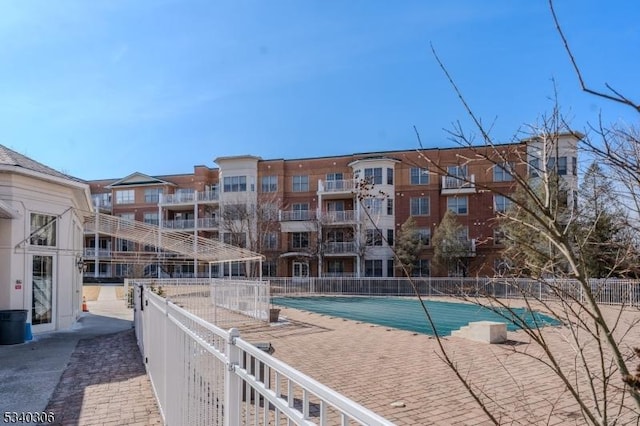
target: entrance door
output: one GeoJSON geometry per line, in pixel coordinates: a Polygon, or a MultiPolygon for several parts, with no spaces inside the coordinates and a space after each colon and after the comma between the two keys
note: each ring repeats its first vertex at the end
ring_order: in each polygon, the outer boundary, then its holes
{"type": "Polygon", "coordinates": [[[309,276],[309,264],[306,262],[293,262],[293,277],[296,278],[308,278],[309,276]]]}
{"type": "Polygon", "coordinates": [[[41,332],[55,329],[55,310],[56,286],[54,280],[54,256],[50,255],[31,255],[32,271],[32,289],[31,294],[32,298],[31,321],[34,331],[41,332]]]}

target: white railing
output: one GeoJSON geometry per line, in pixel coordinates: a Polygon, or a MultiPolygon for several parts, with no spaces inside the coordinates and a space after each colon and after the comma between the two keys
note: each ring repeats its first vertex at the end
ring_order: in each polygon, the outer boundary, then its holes
{"type": "Polygon", "coordinates": [[[356,242],[352,241],[346,242],[328,242],[324,244],[324,254],[337,254],[352,253],[356,253],[357,249],[356,242]]]}
{"type": "Polygon", "coordinates": [[[180,193],[168,194],[163,194],[159,204],[170,204],[193,203],[196,198],[195,192],[178,192],[180,193]]]}
{"type": "Polygon", "coordinates": [[[325,425],[329,424],[392,425],[390,422],[273,357],[261,349],[241,338],[237,329],[223,330],[150,291],[146,286],[136,285],[133,299],[135,307],[134,321],[137,339],[165,424],[172,425],[237,425],[244,424],[265,425],[270,424],[325,425]]]}
{"type": "Polygon", "coordinates": [[[467,177],[461,176],[462,177],[446,176],[442,176],[442,190],[453,189],[460,189],[467,188],[471,189],[475,188],[475,175],[471,175],[467,177]]]}
{"type": "Polygon", "coordinates": [[[215,218],[199,218],[198,221],[198,227],[199,229],[212,228],[217,228],[219,227],[219,223],[217,219],[215,218]]]}
{"type": "Polygon", "coordinates": [[[352,210],[347,211],[325,211],[320,213],[321,220],[324,224],[343,223],[351,223],[356,221],[356,212],[352,210]]]}
{"type": "Polygon", "coordinates": [[[347,179],[343,180],[318,180],[318,192],[355,192],[356,186],[356,181],[353,179],[347,179]]]}
{"type": "Polygon", "coordinates": [[[197,199],[201,202],[215,201],[219,200],[219,192],[217,191],[206,191],[202,192],[198,192],[197,199]]]}
{"type": "Polygon", "coordinates": [[[174,220],[168,220],[162,221],[162,228],[171,229],[194,229],[195,225],[195,219],[178,219],[174,220]]]}
{"type": "Polygon", "coordinates": [[[313,210],[297,210],[295,211],[280,211],[280,221],[307,221],[316,219],[316,212],[313,210]]]}
{"type": "Polygon", "coordinates": [[[100,248],[96,250],[95,248],[85,248],[84,251],[84,256],[87,257],[96,257],[96,253],[98,257],[111,257],[112,255],[112,250],[110,249],[106,249],[100,248]]]}
{"type": "Polygon", "coordinates": [[[270,294],[268,281],[197,278],[165,278],[161,279],[140,279],[132,280],[139,284],[145,285],[195,315],[216,325],[228,327],[255,322],[264,322],[269,321],[270,294]]]}
{"type": "MultiPolygon", "coordinates": [[[[542,300],[556,300],[569,297],[582,302],[586,301],[584,291],[576,280],[544,280],[497,278],[442,278],[414,277],[413,282],[418,292],[423,296],[490,297],[520,299],[524,297],[530,297],[542,300]]],[[[395,296],[414,296],[415,291],[409,279],[403,278],[312,277],[306,278],[276,278],[270,277],[271,296],[279,296],[313,294],[338,294],[376,296],[380,295],[395,296]]],[[[597,280],[590,280],[592,294],[598,303],[640,307],[640,280],[607,279],[597,280]]]]}

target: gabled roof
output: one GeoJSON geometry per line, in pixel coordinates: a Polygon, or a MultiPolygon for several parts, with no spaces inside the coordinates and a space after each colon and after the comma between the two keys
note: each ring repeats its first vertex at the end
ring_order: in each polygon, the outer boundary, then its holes
{"type": "Polygon", "coordinates": [[[108,189],[115,187],[136,186],[166,185],[175,186],[175,184],[164,180],[160,179],[138,172],[135,172],[105,187],[108,189]]]}
{"type": "Polygon", "coordinates": [[[86,183],[82,180],[63,173],[36,161],[24,155],[10,149],[0,144],[0,166],[13,166],[59,178],[73,180],[71,181],[86,183]]]}

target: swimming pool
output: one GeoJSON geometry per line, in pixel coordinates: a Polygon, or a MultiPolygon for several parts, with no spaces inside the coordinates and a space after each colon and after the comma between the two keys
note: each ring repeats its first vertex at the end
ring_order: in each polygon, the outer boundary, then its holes
{"type": "MultiPolygon", "coordinates": [[[[434,333],[417,299],[382,297],[369,297],[316,296],[312,297],[284,297],[272,298],[272,304],[344,318],[426,334],[433,335],[434,333]]],[[[515,324],[491,309],[472,304],[427,300],[425,303],[434,321],[436,329],[439,335],[444,336],[450,335],[452,331],[474,321],[494,321],[507,322],[507,329],[514,332],[520,328],[515,324]]],[[[560,325],[559,321],[541,313],[529,311],[523,308],[513,309],[515,315],[525,320],[527,324],[533,325],[536,320],[539,324],[550,325],[560,325]]],[[[514,318],[507,310],[500,311],[508,317],[514,318]]]]}

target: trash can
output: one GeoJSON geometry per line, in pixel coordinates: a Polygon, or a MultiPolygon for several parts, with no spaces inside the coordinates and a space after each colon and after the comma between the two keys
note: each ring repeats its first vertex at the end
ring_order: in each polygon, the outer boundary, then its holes
{"type": "Polygon", "coordinates": [[[0,310],[0,345],[7,345],[25,343],[25,334],[27,314],[28,310],[0,310]]]}

